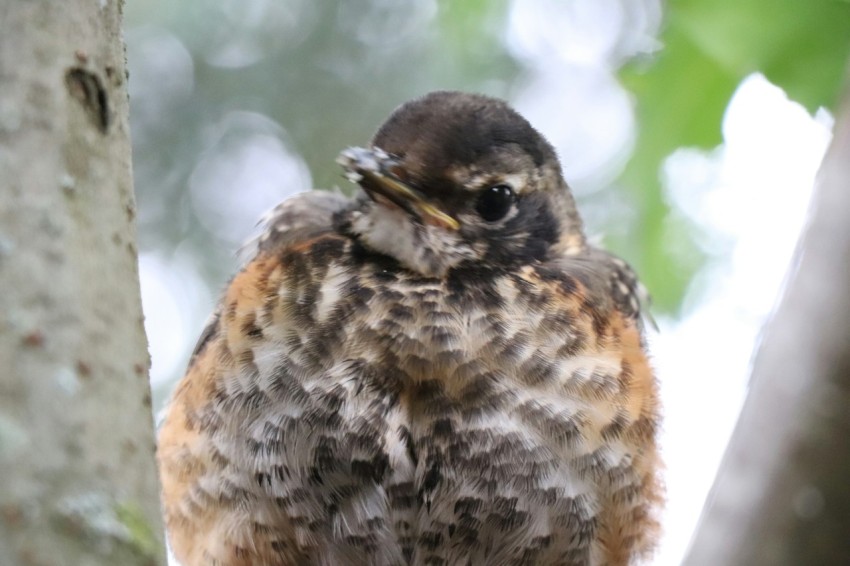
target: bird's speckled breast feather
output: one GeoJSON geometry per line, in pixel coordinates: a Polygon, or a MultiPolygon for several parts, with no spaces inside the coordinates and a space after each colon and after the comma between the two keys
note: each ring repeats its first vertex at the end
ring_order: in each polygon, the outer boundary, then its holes
{"type": "Polygon", "coordinates": [[[427,279],[401,268],[394,260],[367,252],[355,241],[329,229],[332,214],[345,201],[339,196],[310,193],[286,202],[275,214],[253,260],[233,279],[181,382],[161,431],[159,456],[171,545],[186,565],[371,564],[625,564],[651,547],[657,525],[651,511],[659,499],[655,438],[658,416],[656,385],[642,347],[633,276],[624,263],[598,250],[529,265],[515,271],[480,268],[456,269],[443,279],[427,279]],[[318,217],[306,220],[296,212],[307,202],[318,217]]]}

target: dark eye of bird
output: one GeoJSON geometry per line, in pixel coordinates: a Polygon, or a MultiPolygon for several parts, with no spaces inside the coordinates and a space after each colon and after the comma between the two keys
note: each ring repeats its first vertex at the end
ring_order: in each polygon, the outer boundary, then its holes
{"type": "Polygon", "coordinates": [[[485,221],[492,222],[497,221],[505,217],[508,213],[516,200],[516,195],[510,186],[502,184],[490,187],[484,190],[479,196],[476,205],[476,211],[485,221]]]}

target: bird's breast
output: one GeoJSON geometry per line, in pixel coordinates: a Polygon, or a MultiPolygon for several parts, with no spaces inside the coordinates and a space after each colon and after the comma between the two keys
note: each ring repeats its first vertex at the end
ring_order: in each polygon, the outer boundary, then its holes
{"type": "Polygon", "coordinates": [[[345,244],[332,240],[315,242],[284,257],[257,260],[235,278],[223,302],[214,338],[198,352],[160,437],[168,439],[185,423],[191,442],[174,442],[160,455],[168,491],[179,504],[169,506],[170,524],[199,520],[231,548],[250,547],[297,562],[321,559],[330,564],[470,563],[475,564],[545,563],[619,563],[610,553],[619,539],[635,541],[654,467],[654,386],[635,327],[609,313],[578,281],[528,267],[511,271],[467,269],[440,279],[420,278],[390,263],[354,255],[345,244]]]}
{"type": "MultiPolygon", "coordinates": [[[[518,549],[557,561],[589,560],[603,500],[616,490],[634,490],[643,478],[634,468],[635,442],[627,433],[645,416],[641,400],[632,399],[635,368],[642,371],[639,343],[620,326],[604,322],[578,284],[546,279],[529,267],[512,273],[474,270],[445,279],[424,279],[404,271],[331,263],[320,286],[310,291],[309,323],[285,325],[290,335],[280,337],[288,370],[307,392],[323,392],[298,411],[315,419],[311,433],[314,445],[304,440],[303,465],[318,457],[316,442],[330,444],[324,452],[329,479],[350,482],[340,470],[356,469],[366,478],[378,478],[387,488],[390,521],[399,539],[413,544],[419,556],[445,557],[447,541],[467,541],[471,546],[450,560],[473,556],[485,563],[494,558],[514,556],[518,549]],[[558,538],[569,542],[549,546],[558,538]]],[[[296,291],[279,306],[282,315],[305,311],[304,296],[296,291]]],[[[280,375],[280,369],[270,368],[269,375],[280,375]]]]}

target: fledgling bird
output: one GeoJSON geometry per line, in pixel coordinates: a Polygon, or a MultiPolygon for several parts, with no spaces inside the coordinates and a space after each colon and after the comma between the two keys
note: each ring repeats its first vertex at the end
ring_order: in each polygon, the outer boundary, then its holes
{"type": "Polygon", "coordinates": [[[166,520],[173,552],[184,565],[612,565],[634,564],[650,552],[658,534],[657,512],[662,498],[656,437],[659,420],[657,386],[645,352],[640,311],[641,287],[626,262],[587,244],[580,219],[552,146],[503,101],[475,94],[436,91],[399,107],[379,129],[369,148],[350,148],[339,156],[347,176],[362,188],[353,200],[327,192],[310,192],[288,199],[271,213],[254,255],[230,283],[170,403],[159,436],[158,455],[166,520]]]}

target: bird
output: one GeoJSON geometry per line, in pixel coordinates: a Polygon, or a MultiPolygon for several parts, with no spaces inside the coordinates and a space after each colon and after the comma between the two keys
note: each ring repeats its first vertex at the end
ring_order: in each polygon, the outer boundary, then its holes
{"type": "Polygon", "coordinates": [[[658,518],[664,498],[657,438],[661,417],[657,380],[648,355],[645,330],[646,292],[627,262],[589,242],[554,149],[526,119],[500,99],[474,93],[435,91],[400,105],[380,127],[368,146],[344,149],[338,159],[346,178],[358,185],[355,196],[317,190],[294,195],[277,206],[266,218],[247,261],[228,284],[163,414],[157,453],[168,538],[174,554],[183,566],[364,565],[628,565],[651,557],[660,531],[658,518]]]}

